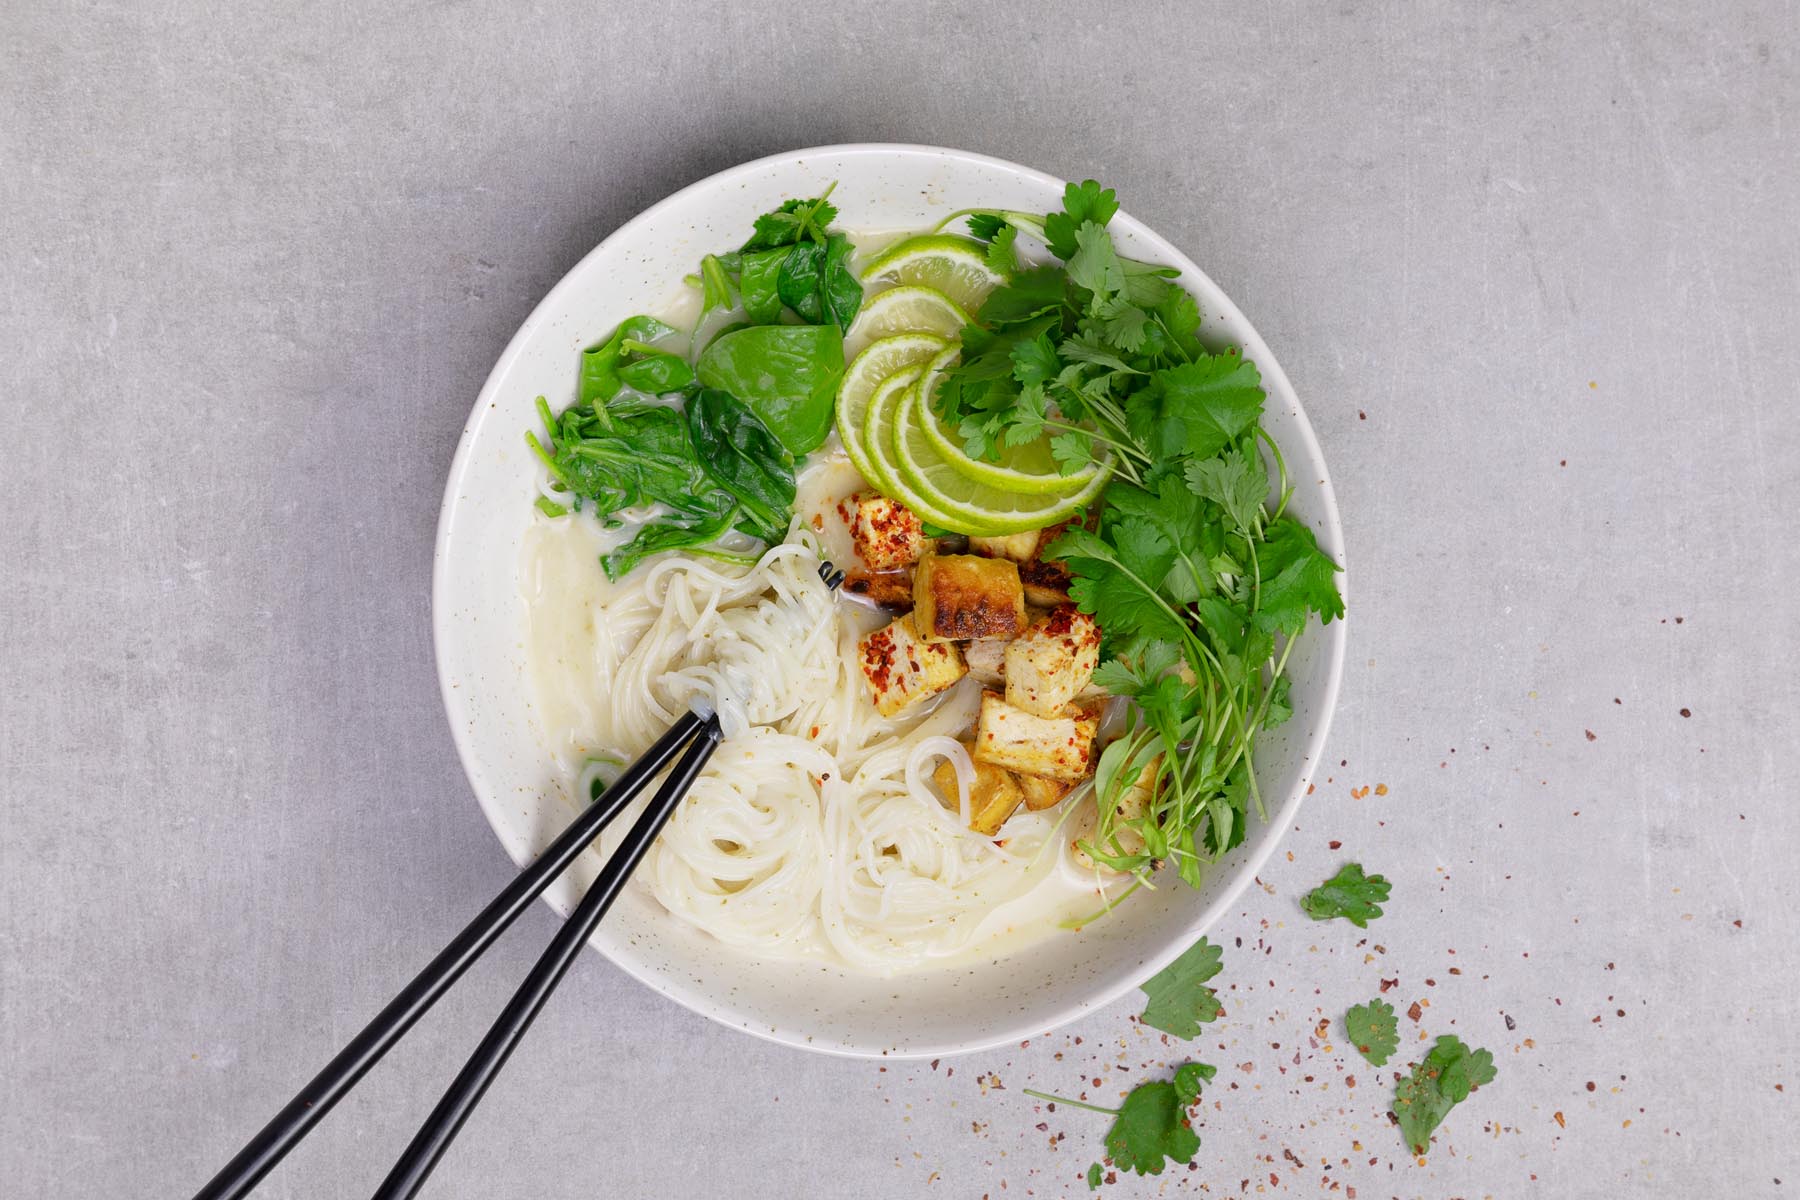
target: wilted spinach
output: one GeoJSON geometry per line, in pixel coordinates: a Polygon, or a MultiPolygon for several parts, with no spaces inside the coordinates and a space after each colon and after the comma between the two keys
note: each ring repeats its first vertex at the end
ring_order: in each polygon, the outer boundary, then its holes
{"type": "Polygon", "coordinates": [[[831,430],[836,390],[844,369],[842,335],[834,326],[767,325],[746,327],[718,336],[701,355],[695,372],[701,387],[723,390],[744,403],[796,458],[818,448],[831,430]]]}
{"type": "Polygon", "coordinates": [[[755,324],[774,324],[781,319],[783,308],[792,310],[803,322],[846,329],[859,311],[863,296],[862,287],[848,266],[853,247],[845,235],[828,231],[838,211],[828,201],[830,189],[812,200],[793,199],[756,219],[753,234],[738,252],[704,259],[699,279],[703,292],[703,314],[730,304],[730,286],[734,279],[747,316],[755,324]]]}
{"type": "Polygon", "coordinates": [[[734,496],[743,516],[737,528],[770,543],[784,538],[797,491],[793,458],[752,410],[729,394],[714,388],[700,388],[686,401],[689,436],[703,470],[716,483],[734,496]]]}

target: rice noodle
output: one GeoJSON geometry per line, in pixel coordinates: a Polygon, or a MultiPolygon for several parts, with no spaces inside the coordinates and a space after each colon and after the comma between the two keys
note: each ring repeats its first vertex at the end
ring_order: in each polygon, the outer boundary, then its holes
{"type": "Polygon", "coordinates": [[[989,932],[983,923],[998,906],[1028,894],[1058,872],[1063,853],[1040,853],[1054,834],[1056,814],[1019,813],[1006,826],[1006,846],[967,829],[972,764],[952,735],[969,725],[980,689],[967,680],[921,712],[885,719],[870,705],[854,647],[863,627],[858,609],[841,602],[819,578],[819,541],[797,518],[788,538],[748,567],[677,554],[655,558],[618,584],[604,584],[590,554],[596,535],[568,521],[536,519],[526,587],[538,698],[547,725],[566,732],[565,767],[585,803],[593,756],[634,757],[686,708],[717,711],[727,738],[638,871],[667,911],[727,943],[770,956],[829,957],[869,971],[888,972],[960,953],[989,932]],[[960,783],[958,809],[947,809],[927,780],[939,757],[951,760],[960,783]]]}

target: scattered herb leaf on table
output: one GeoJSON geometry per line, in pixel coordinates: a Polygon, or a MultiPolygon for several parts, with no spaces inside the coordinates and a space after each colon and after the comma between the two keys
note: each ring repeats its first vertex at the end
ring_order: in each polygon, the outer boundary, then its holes
{"type": "Polygon", "coordinates": [[[1142,986],[1148,1000],[1141,1018],[1144,1023],[1185,1039],[1199,1035],[1201,1025],[1217,1019],[1223,1010],[1215,990],[1205,983],[1220,973],[1222,952],[1204,937],[1142,986]]]}
{"type": "Polygon", "coordinates": [[[1350,862],[1340,869],[1333,877],[1310,892],[1301,902],[1302,909],[1314,920],[1325,920],[1341,917],[1360,928],[1366,928],[1369,920],[1378,918],[1384,913],[1380,905],[1388,901],[1391,888],[1389,882],[1381,875],[1365,876],[1362,865],[1350,862]]]}
{"type": "Polygon", "coordinates": [[[1345,1013],[1345,1025],[1348,1035],[1360,1054],[1372,1065],[1379,1067],[1386,1064],[1399,1046],[1397,1019],[1393,1007],[1378,997],[1365,1004],[1353,1006],[1345,1013]]]}

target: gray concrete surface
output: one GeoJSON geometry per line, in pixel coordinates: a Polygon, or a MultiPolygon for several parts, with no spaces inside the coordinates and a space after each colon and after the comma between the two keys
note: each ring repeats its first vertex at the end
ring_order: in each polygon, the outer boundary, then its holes
{"type": "MultiPolygon", "coordinates": [[[[1800,1193],[1800,894],[1794,790],[1800,290],[1800,10],[1794,3],[1196,5],[538,5],[44,4],[0,10],[0,1193],[14,1197],[184,1197],[509,874],[459,772],[435,691],[427,583],[438,496],[465,411],[501,346],[542,293],[608,230],[671,189],[743,159],[796,145],[887,139],[960,145],[1116,185],[1129,208],[1192,252],[1258,323],[1311,407],[1339,485],[1356,573],[1351,661],[1328,772],[1278,862],[1224,927],[1228,1014],[1190,1049],[1137,1028],[1130,1002],[1009,1051],[915,1065],[819,1060],[710,1026],[587,956],[443,1164],[428,1194],[447,1197],[1079,1195],[1107,1122],[1025,1098],[1025,1086],[1110,1096],[1190,1051],[1222,1068],[1194,1171],[1109,1187],[1106,1195],[1777,1196],[1800,1193]],[[1500,1078],[1453,1114],[1428,1161],[1414,1162],[1383,1114],[1391,1083],[1318,1028],[1392,979],[1407,1038],[1453,1031],[1496,1052],[1500,1078]],[[1396,897],[1368,934],[1302,919],[1295,900],[1347,856],[1389,875],[1396,897]]],[[[552,929],[539,909],[263,1188],[271,1198],[366,1195],[552,929]]]]}

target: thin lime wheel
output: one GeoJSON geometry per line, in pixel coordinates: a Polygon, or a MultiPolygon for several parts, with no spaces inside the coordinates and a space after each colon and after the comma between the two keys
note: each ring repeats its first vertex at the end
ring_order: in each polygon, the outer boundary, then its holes
{"type": "Polygon", "coordinates": [[[1041,528],[1069,518],[1087,507],[1102,491],[1112,471],[1105,464],[1075,493],[1024,493],[1005,490],[968,478],[947,463],[924,434],[918,411],[922,389],[916,384],[905,392],[894,428],[894,464],[899,480],[940,515],[927,519],[953,531],[974,536],[997,536],[1041,528]]]}
{"type": "Polygon", "coordinates": [[[929,333],[953,340],[973,319],[970,314],[941,291],[920,285],[905,285],[887,289],[872,296],[865,302],[846,335],[846,341],[868,343],[906,333],[929,333]]]}
{"type": "Polygon", "coordinates": [[[912,333],[882,339],[869,344],[849,365],[840,383],[836,399],[835,421],[840,438],[853,463],[867,477],[873,478],[868,453],[863,443],[863,431],[868,404],[879,384],[900,370],[923,363],[941,354],[949,344],[945,338],[931,333],[912,333]]]}
{"type": "Polygon", "coordinates": [[[991,291],[1003,281],[1002,276],[987,265],[981,243],[954,235],[931,234],[907,238],[886,249],[864,270],[860,278],[865,288],[887,284],[924,286],[937,290],[967,312],[976,312],[991,291]]]}
{"type": "Polygon", "coordinates": [[[1021,446],[1001,446],[998,460],[991,462],[966,454],[960,437],[946,425],[934,408],[933,395],[945,372],[957,361],[959,348],[952,346],[931,360],[920,381],[921,401],[916,410],[923,431],[939,455],[951,467],[973,481],[1009,491],[1031,494],[1073,494],[1085,488],[1101,467],[1095,461],[1065,476],[1053,455],[1048,434],[1021,446]]]}
{"type": "Polygon", "coordinates": [[[900,502],[923,520],[949,529],[956,515],[941,511],[927,498],[920,495],[901,478],[894,457],[894,433],[904,399],[916,383],[922,368],[912,365],[892,375],[878,386],[868,405],[862,443],[869,457],[869,466],[862,471],[866,479],[882,494],[900,502]]]}

